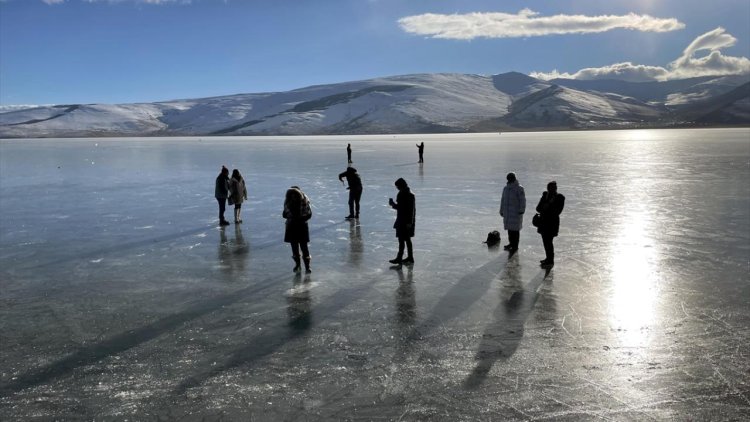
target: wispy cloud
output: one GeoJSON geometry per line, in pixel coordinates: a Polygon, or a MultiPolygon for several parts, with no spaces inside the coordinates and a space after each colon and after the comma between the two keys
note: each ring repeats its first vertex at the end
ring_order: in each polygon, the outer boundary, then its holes
{"type": "MultiPolygon", "coordinates": [[[[99,3],[104,2],[113,4],[118,3],[130,2],[134,3],[151,4],[155,5],[176,3],[177,4],[191,4],[191,0],[80,0],[86,3],[99,3]]],[[[66,2],[69,0],[40,0],[49,5],[61,4],[66,2]]],[[[0,0],[1,1],[7,1],[5,0],[0,0]]]]}
{"type": "Polygon", "coordinates": [[[685,27],[684,23],[672,18],[664,19],[638,14],[593,16],[577,15],[557,15],[544,17],[529,9],[523,9],[516,14],[504,13],[475,13],[446,15],[442,14],[425,14],[405,17],[398,20],[402,29],[407,32],[434,38],[469,40],[476,38],[501,38],[528,37],[561,34],[576,34],[604,32],[616,29],[626,29],[649,32],[667,32],[681,29],[685,27]]]}
{"type": "Polygon", "coordinates": [[[561,73],[556,70],[549,72],[532,72],[530,76],[546,80],[559,78],[590,80],[597,79],[617,79],[637,82],[679,79],[702,76],[717,75],[746,74],[750,73],[750,60],[745,57],[726,56],[721,53],[721,49],[733,46],[737,42],[736,38],[725,32],[724,28],[719,27],[696,38],[683,52],[682,56],[670,63],[665,67],[634,64],[630,62],[624,62],[596,68],[585,68],[573,73],[561,73]],[[697,52],[708,51],[707,55],[700,57],[696,57],[697,52]]]}
{"type": "Polygon", "coordinates": [[[103,2],[112,3],[132,2],[137,3],[152,4],[156,5],[165,4],[175,3],[182,4],[190,4],[192,0],[85,0],[86,2],[93,3],[103,2]]]}

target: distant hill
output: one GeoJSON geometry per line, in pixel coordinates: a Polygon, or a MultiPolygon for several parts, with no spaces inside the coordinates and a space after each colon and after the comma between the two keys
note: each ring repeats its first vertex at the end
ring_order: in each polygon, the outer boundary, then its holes
{"type": "Polygon", "coordinates": [[[193,135],[304,135],[339,134],[440,133],[509,130],[656,127],[695,125],[750,125],[750,76],[705,77],[663,82],[638,83],[612,80],[585,81],[562,79],[544,81],[516,72],[490,76],[459,74],[416,74],[309,87],[285,92],[261,93],[147,103],[123,104],[70,104],[21,109],[0,113],[0,137],[186,136],[193,135]]]}

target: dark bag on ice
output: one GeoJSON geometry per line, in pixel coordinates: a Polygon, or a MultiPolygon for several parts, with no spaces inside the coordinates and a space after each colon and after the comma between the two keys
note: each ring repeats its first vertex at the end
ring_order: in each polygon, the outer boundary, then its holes
{"type": "Polygon", "coordinates": [[[489,246],[491,246],[500,243],[501,239],[500,234],[499,232],[495,230],[488,233],[487,238],[487,240],[483,243],[485,243],[489,246]]]}
{"type": "Polygon", "coordinates": [[[532,225],[535,227],[539,227],[541,223],[541,215],[538,213],[537,213],[533,216],[532,221],[532,225]]]}

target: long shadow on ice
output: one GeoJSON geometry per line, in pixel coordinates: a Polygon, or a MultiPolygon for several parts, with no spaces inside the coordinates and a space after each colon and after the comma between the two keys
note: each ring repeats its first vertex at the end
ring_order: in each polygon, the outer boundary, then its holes
{"type": "Polygon", "coordinates": [[[186,322],[193,320],[260,292],[277,284],[284,276],[277,276],[262,281],[257,285],[245,288],[198,303],[178,313],[167,316],[152,323],[139,328],[118,334],[103,341],[83,347],[66,357],[39,368],[20,375],[10,383],[0,386],[0,396],[5,396],[21,390],[45,383],[51,380],[65,375],[80,367],[92,364],[108,357],[116,355],[151,340],[175,329],[186,322]]]}
{"type": "Polygon", "coordinates": [[[100,257],[107,254],[116,253],[164,242],[178,239],[184,237],[197,234],[217,227],[214,225],[208,225],[190,229],[175,233],[171,233],[160,236],[123,243],[108,247],[98,248],[89,252],[85,252],[74,256],[65,257],[42,263],[35,265],[28,266],[29,269],[41,268],[59,265],[66,262],[83,260],[100,257]]]}
{"type": "MultiPolygon", "coordinates": [[[[257,284],[197,303],[180,312],[167,316],[147,325],[115,335],[102,341],[82,347],[68,356],[38,368],[19,375],[9,383],[0,386],[0,397],[7,396],[24,389],[36,386],[66,375],[78,368],[95,363],[108,357],[116,355],[156,338],[165,333],[172,331],[185,323],[211,313],[226,306],[257,294],[276,285],[279,281],[284,279],[287,275],[278,275],[261,281],[257,284]]],[[[214,226],[209,226],[164,236],[131,243],[103,250],[99,250],[99,254],[113,252],[177,238],[202,231],[214,226]]],[[[342,223],[333,223],[314,229],[316,233],[342,223]]],[[[256,249],[279,245],[279,240],[256,247],[256,249]]]]}
{"type": "Polygon", "coordinates": [[[493,281],[500,275],[510,260],[514,258],[513,254],[507,255],[503,254],[498,258],[494,259],[480,267],[473,272],[464,276],[447,292],[435,306],[429,316],[418,326],[413,329],[402,341],[403,346],[399,349],[394,357],[394,361],[404,361],[417,341],[422,339],[440,326],[458,317],[485,294],[493,281]]]}
{"type": "MultiPolygon", "coordinates": [[[[380,281],[380,277],[374,277],[369,281],[362,284],[338,290],[324,302],[320,303],[317,307],[312,308],[309,292],[288,301],[288,307],[287,311],[290,321],[286,324],[278,324],[265,330],[263,334],[251,338],[245,346],[235,350],[221,363],[216,363],[219,359],[215,356],[197,366],[204,368],[183,381],[173,390],[173,394],[184,394],[188,389],[199,386],[209,379],[218,376],[227,371],[240,367],[247,367],[282,348],[286,344],[299,338],[303,338],[313,326],[315,322],[319,323],[329,318],[348,306],[363,295],[380,281]],[[316,316],[313,321],[312,317],[313,310],[316,316]]],[[[299,280],[295,277],[293,283],[295,287],[299,287],[299,280]]],[[[305,276],[305,284],[309,283],[309,276],[305,276]]]]}
{"type": "MultiPolygon", "coordinates": [[[[85,260],[95,258],[114,253],[119,253],[129,250],[174,240],[201,233],[207,230],[217,229],[216,225],[212,225],[202,226],[178,232],[119,244],[109,247],[98,248],[89,252],[85,252],[72,256],[60,258],[50,261],[28,266],[27,269],[34,269],[60,265],[67,262],[85,260]]],[[[280,244],[282,233],[278,240],[274,239],[253,245],[254,250],[262,249],[280,244]]],[[[318,227],[311,228],[310,233],[313,234],[321,232],[335,226],[343,224],[343,222],[334,222],[318,227]]]]}
{"type": "MultiPolygon", "coordinates": [[[[472,390],[477,388],[483,383],[494,364],[498,359],[507,360],[515,353],[524,335],[524,326],[533,309],[538,298],[540,288],[545,281],[551,281],[550,269],[540,271],[525,287],[514,291],[507,300],[502,300],[495,309],[493,313],[493,320],[486,326],[476,355],[477,365],[464,382],[466,388],[472,390]]],[[[515,283],[519,276],[517,269],[509,268],[506,273],[511,282],[515,283]]],[[[500,294],[504,296],[508,294],[508,289],[502,289],[500,294]]]]}

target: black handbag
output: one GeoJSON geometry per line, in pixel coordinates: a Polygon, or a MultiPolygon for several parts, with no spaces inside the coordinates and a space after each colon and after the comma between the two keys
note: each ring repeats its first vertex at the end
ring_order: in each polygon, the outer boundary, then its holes
{"type": "Polygon", "coordinates": [[[537,213],[533,216],[532,221],[532,225],[535,227],[539,227],[541,224],[541,215],[538,213],[537,213]]]}

